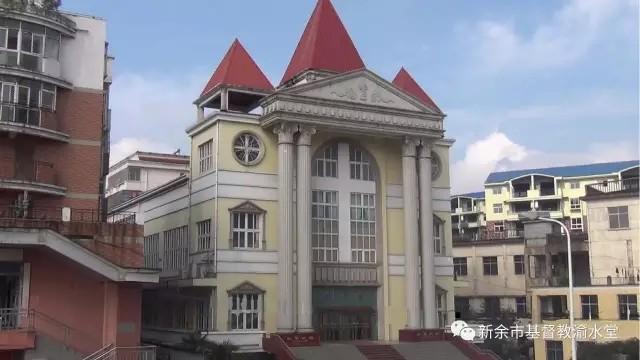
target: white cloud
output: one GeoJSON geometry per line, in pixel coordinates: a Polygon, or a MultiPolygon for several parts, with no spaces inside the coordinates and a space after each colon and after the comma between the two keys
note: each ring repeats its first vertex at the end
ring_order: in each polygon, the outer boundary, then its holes
{"type": "Polygon", "coordinates": [[[626,20],[634,19],[638,11],[637,2],[632,0],[569,0],[565,5],[550,16],[547,22],[541,24],[528,34],[521,34],[513,23],[485,20],[476,24],[469,30],[473,53],[479,60],[479,65],[491,71],[510,67],[527,68],[543,68],[570,64],[585,55],[599,37],[609,35],[614,26],[627,26],[626,20]]]}
{"type": "Polygon", "coordinates": [[[638,155],[637,145],[624,141],[613,143],[593,143],[583,152],[557,152],[551,153],[529,148],[514,142],[503,133],[496,131],[483,138],[476,141],[467,146],[463,159],[452,163],[451,169],[452,193],[463,193],[482,190],[484,181],[490,172],[520,169],[583,164],[613,161],[619,161],[637,159],[638,155]]]}
{"type": "Polygon", "coordinates": [[[127,156],[137,151],[157,152],[168,153],[173,153],[176,149],[175,147],[146,138],[127,137],[119,140],[111,145],[110,154],[110,165],[113,165],[127,156]]]}
{"type": "Polygon", "coordinates": [[[111,158],[116,161],[134,151],[174,151],[180,147],[183,153],[189,153],[188,138],[184,130],[196,121],[196,114],[195,107],[192,103],[197,97],[210,75],[204,70],[195,70],[186,74],[170,74],[148,73],[143,74],[125,73],[115,77],[111,92],[112,122],[111,126],[112,154],[111,158]]]}

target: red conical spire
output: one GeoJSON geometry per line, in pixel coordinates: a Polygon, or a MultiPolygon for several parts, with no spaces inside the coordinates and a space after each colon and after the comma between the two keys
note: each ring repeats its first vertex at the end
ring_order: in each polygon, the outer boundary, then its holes
{"type": "Polygon", "coordinates": [[[274,91],[273,86],[239,41],[236,38],[218,66],[203,90],[201,96],[206,94],[221,85],[227,85],[266,91],[274,91]]]}
{"type": "Polygon", "coordinates": [[[425,105],[431,108],[436,111],[441,113],[440,109],[430,97],[423,89],[413,78],[403,66],[394,79],[392,83],[397,87],[418,100],[425,105]]]}
{"type": "Polygon", "coordinates": [[[281,82],[284,83],[303,71],[311,69],[332,71],[340,73],[363,68],[364,64],[348,33],[338,15],[330,0],[319,0],[309,20],[281,82]]]}

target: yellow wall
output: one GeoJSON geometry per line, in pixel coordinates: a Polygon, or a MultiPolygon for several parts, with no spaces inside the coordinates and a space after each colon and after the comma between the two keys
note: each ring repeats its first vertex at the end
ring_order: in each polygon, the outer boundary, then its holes
{"type": "MultiPolygon", "coordinates": [[[[640,321],[636,320],[619,320],[618,307],[618,295],[627,294],[638,294],[638,288],[632,286],[620,287],[610,286],[604,287],[583,287],[574,289],[574,302],[575,321],[576,327],[583,326],[587,328],[591,328],[595,325],[602,327],[609,325],[618,326],[617,339],[622,340],[640,337],[640,321]],[[598,295],[598,300],[599,320],[582,320],[580,295],[598,295]]],[[[568,295],[567,288],[544,288],[544,289],[533,289],[532,310],[533,324],[539,324],[539,329],[543,325],[548,324],[552,325],[556,328],[560,325],[569,323],[569,319],[551,320],[541,320],[540,313],[540,304],[538,296],[559,295],[568,295]]],[[[546,353],[545,340],[563,340],[563,352],[565,360],[570,359],[571,351],[571,341],[554,335],[553,339],[543,339],[541,338],[534,340],[535,360],[546,360],[546,353]]],[[[595,342],[607,342],[612,340],[602,338],[596,338],[595,342]]],[[[603,330],[603,335],[607,334],[603,330]]],[[[595,340],[588,340],[591,342],[595,340]]]]}

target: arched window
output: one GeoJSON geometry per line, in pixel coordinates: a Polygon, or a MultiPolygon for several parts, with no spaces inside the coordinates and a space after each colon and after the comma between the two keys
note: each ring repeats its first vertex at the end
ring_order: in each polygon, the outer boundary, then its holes
{"type": "Polygon", "coordinates": [[[312,179],[313,192],[312,197],[312,238],[313,260],[317,262],[343,262],[376,263],[376,172],[374,164],[367,152],[356,145],[338,141],[319,150],[313,160],[312,179]]]}

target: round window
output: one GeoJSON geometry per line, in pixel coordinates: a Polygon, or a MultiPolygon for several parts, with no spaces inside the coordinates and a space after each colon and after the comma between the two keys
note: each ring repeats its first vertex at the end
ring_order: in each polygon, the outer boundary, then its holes
{"type": "Polygon", "coordinates": [[[259,162],[262,158],[264,154],[264,151],[261,140],[254,134],[245,132],[240,134],[234,139],[233,146],[233,152],[236,160],[245,165],[253,165],[259,162]]]}
{"type": "Polygon", "coordinates": [[[431,155],[432,180],[433,180],[437,179],[440,175],[441,171],[441,162],[439,156],[434,152],[432,152],[431,155]]]}

